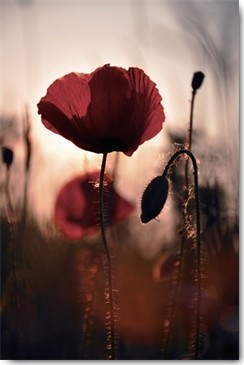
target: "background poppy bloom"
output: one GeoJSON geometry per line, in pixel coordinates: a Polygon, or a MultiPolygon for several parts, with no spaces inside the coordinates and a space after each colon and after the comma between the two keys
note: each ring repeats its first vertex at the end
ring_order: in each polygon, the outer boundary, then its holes
{"type": "MultiPolygon", "coordinates": [[[[65,185],[58,194],[55,206],[55,224],[68,239],[80,239],[98,232],[99,230],[99,224],[98,214],[99,210],[98,203],[99,199],[98,194],[99,187],[98,186],[100,171],[90,172],[75,178],[65,185]]],[[[108,224],[114,224],[126,218],[134,209],[133,205],[128,202],[119,195],[114,189],[112,180],[106,175],[105,180],[107,194],[104,197],[104,213],[108,218],[108,224]]]]}
{"type": "Polygon", "coordinates": [[[155,85],[141,69],[130,67],[128,71],[122,68],[106,65],[97,69],[92,74],[70,73],[57,80],[48,88],[46,96],[42,98],[38,105],[38,111],[41,115],[43,124],[49,129],[71,141],[80,148],[97,153],[106,153],[114,151],[121,151],[130,156],[142,143],[158,134],[165,119],[163,107],[160,103],[162,99],[155,85]]]}

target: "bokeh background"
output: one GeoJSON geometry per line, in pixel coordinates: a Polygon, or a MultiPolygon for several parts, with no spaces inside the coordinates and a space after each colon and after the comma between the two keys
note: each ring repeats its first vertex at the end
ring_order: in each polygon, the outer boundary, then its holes
{"type": "MultiPolygon", "coordinates": [[[[15,218],[25,214],[32,228],[26,230],[23,239],[26,244],[22,255],[32,262],[28,273],[22,268],[25,283],[35,274],[40,278],[32,283],[32,295],[36,297],[32,303],[27,294],[22,308],[36,308],[33,303],[42,300],[47,304],[49,296],[48,291],[40,288],[45,285],[40,277],[46,265],[56,275],[51,276],[57,287],[64,278],[60,273],[61,262],[68,254],[75,257],[82,246],[90,248],[90,240],[70,245],[57,238],[58,233],[53,222],[55,202],[58,193],[65,183],[77,175],[100,167],[101,156],[80,150],[71,143],[45,129],[38,114],[36,105],[54,80],[72,71],[88,73],[105,64],[127,68],[135,66],[143,69],[157,85],[161,95],[166,117],[163,129],[156,137],[145,143],[130,157],[120,154],[110,154],[107,169],[112,175],[116,169],[115,189],[136,208],[133,213],[118,229],[116,238],[126,250],[124,261],[119,270],[121,278],[126,278],[130,259],[135,271],[130,276],[137,278],[131,285],[130,294],[137,293],[140,282],[147,279],[149,288],[164,252],[176,251],[178,236],[176,226],[179,222],[174,203],[178,193],[172,189],[166,206],[159,218],[143,226],[140,221],[140,203],[142,194],[149,181],[161,172],[174,148],[171,144],[184,140],[188,130],[191,93],[191,83],[193,72],[201,70],[205,75],[204,83],[197,94],[194,113],[193,149],[199,164],[199,179],[201,186],[211,190],[211,208],[204,211],[204,228],[210,215],[218,218],[221,229],[216,247],[231,246],[231,256],[224,252],[219,271],[230,263],[231,288],[235,287],[234,299],[230,304],[232,311],[231,323],[237,321],[238,273],[239,153],[239,2],[234,0],[163,0],[159,1],[107,0],[47,1],[43,0],[0,0],[1,54],[0,145],[10,147],[14,152],[14,158],[9,177],[9,189],[15,218]],[[26,174],[26,126],[30,129],[29,137],[31,142],[30,166],[26,174]],[[43,257],[48,252],[51,257],[48,264],[43,257]],[[37,241],[33,225],[42,238],[37,241]],[[39,259],[40,268],[36,274],[34,269],[39,259]]],[[[22,342],[12,336],[14,325],[8,321],[5,330],[4,356],[39,358],[42,348],[38,333],[46,336],[47,327],[40,329],[40,324],[32,312],[32,328],[22,334],[22,342]],[[14,340],[24,352],[10,350],[14,340]],[[28,345],[34,332],[35,344],[30,351],[28,345]]],[[[6,196],[6,166],[0,160],[0,205],[2,221],[9,214],[6,196]]],[[[142,349],[136,347],[137,340],[133,338],[127,341],[126,358],[136,358],[142,349]]],[[[3,264],[3,302],[9,303],[8,269],[3,264]]],[[[154,314],[154,322],[149,324],[151,331],[145,331],[144,341],[150,349],[152,334],[158,331],[154,314]]],[[[121,331],[129,337],[131,312],[126,314],[121,331]]],[[[1,246],[7,245],[5,228],[1,228],[1,246]]],[[[57,358],[58,351],[51,346],[46,356],[57,358]]],[[[223,354],[223,347],[220,357],[233,358],[239,352],[235,349],[229,354],[223,354]]],[[[156,309],[145,305],[148,313],[161,311],[157,300],[156,309]]],[[[45,307],[45,318],[54,310],[51,304],[45,307]]],[[[138,316],[135,333],[144,332],[140,327],[141,320],[138,316]]],[[[120,288],[122,292],[128,290],[121,279],[120,288]]],[[[60,319],[57,315],[57,334],[63,331],[58,325],[60,319]]],[[[237,326],[230,335],[234,335],[236,346],[237,326]]],[[[148,350],[145,356],[158,357],[148,350]]],[[[125,309],[127,304],[121,300],[121,309],[125,309]]],[[[73,356],[80,357],[78,348],[73,356]]],[[[6,252],[3,248],[2,256],[4,262],[6,252]]],[[[59,293],[61,298],[70,294],[59,293]]],[[[208,231],[209,236],[213,237],[213,232],[208,231]]],[[[52,305],[56,304],[57,299],[53,299],[52,305]]]]}

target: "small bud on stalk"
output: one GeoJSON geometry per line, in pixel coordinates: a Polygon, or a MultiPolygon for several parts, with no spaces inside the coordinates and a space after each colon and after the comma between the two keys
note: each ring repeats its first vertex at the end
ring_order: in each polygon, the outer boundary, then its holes
{"type": "Polygon", "coordinates": [[[13,160],[13,151],[10,149],[6,147],[2,147],[2,159],[5,164],[9,167],[12,164],[13,160]]]}
{"type": "Polygon", "coordinates": [[[151,220],[155,218],[159,215],[163,208],[167,199],[168,193],[168,187],[169,187],[167,178],[163,175],[164,176],[158,176],[153,179],[149,184],[145,190],[142,197],[141,206],[141,219],[142,223],[147,223],[151,220]]]}
{"type": "Polygon", "coordinates": [[[191,85],[194,91],[195,91],[200,88],[203,82],[205,75],[200,71],[193,73],[193,77],[191,85]]]}

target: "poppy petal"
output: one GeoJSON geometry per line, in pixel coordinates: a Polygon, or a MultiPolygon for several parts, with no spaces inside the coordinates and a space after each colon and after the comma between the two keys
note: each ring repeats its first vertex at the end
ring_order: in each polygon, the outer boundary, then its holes
{"type": "Polygon", "coordinates": [[[80,137],[81,132],[81,128],[74,118],[69,120],[65,114],[53,104],[51,102],[41,101],[39,104],[39,109],[42,115],[42,123],[50,130],[62,136],[71,141],[79,147],[84,149],[82,142],[83,142],[80,137]]]}
{"type": "Polygon", "coordinates": [[[134,103],[127,73],[125,70],[117,67],[105,67],[94,73],[89,83],[91,95],[91,102],[88,109],[87,118],[87,124],[91,125],[104,149],[108,152],[122,150],[128,145],[128,141],[131,137],[131,134],[127,132],[129,126],[132,133],[133,127],[130,122],[134,107],[134,103]]]}
{"type": "MultiPolygon", "coordinates": [[[[128,72],[132,86],[135,91],[135,101],[136,105],[134,109],[133,123],[137,125],[138,134],[140,135],[139,139],[138,144],[139,145],[152,138],[158,134],[161,130],[165,119],[164,109],[161,103],[162,98],[159,93],[155,83],[144,73],[144,71],[138,68],[129,68],[128,72]]],[[[138,147],[136,143],[130,151],[124,152],[128,155],[131,155],[138,147]]]]}
{"type": "Polygon", "coordinates": [[[59,193],[56,201],[55,210],[55,216],[54,218],[56,226],[60,229],[65,236],[72,239],[78,239],[85,236],[88,236],[96,232],[98,228],[96,215],[97,209],[98,211],[97,199],[94,199],[94,189],[89,180],[89,175],[84,175],[81,177],[77,177],[66,184],[59,193]]]}
{"type": "MultiPolygon", "coordinates": [[[[98,203],[99,199],[99,195],[98,188],[95,187],[97,182],[99,181],[100,171],[99,170],[76,177],[69,182],[60,190],[56,200],[54,219],[56,225],[61,232],[69,239],[76,240],[93,235],[99,232],[99,218],[98,220],[99,207],[98,203]]],[[[107,177],[105,177],[106,187],[106,191],[104,195],[104,207],[105,213],[108,218],[108,224],[114,224],[128,217],[129,214],[134,210],[134,206],[121,197],[114,189],[112,181],[107,177]]]]}
{"type": "Polygon", "coordinates": [[[153,137],[161,130],[165,117],[163,108],[161,104],[161,98],[155,85],[143,71],[137,68],[131,68],[127,71],[123,68],[106,65],[97,69],[90,74],[71,73],[57,80],[48,88],[46,96],[42,98],[38,105],[38,110],[42,117],[43,124],[52,131],[70,140],[79,147],[92,152],[101,153],[106,153],[114,151],[120,151],[130,156],[144,142],[153,137]]]}
{"type": "Polygon", "coordinates": [[[41,115],[43,124],[50,130],[55,133],[59,134],[70,140],[77,145],[82,148],[78,136],[80,133],[80,120],[86,114],[87,108],[90,102],[90,91],[87,82],[90,78],[90,75],[74,73],[71,73],[57,80],[48,88],[46,96],[41,99],[38,105],[38,111],[41,115]]]}
{"type": "Polygon", "coordinates": [[[72,72],[60,78],[53,82],[47,90],[47,93],[45,97],[43,97],[38,105],[39,113],[42,114],[41,106],[43,102],[49,102],[56,106],[60,110],[64,113],[68,120],[72,120],[72,116],[76,115],[78,119],[86,115],[87,108],[91,100],[90,95],[90,91],[87,83],[90,79],[90,75],[80,73],[76,73],[72,72]]]}

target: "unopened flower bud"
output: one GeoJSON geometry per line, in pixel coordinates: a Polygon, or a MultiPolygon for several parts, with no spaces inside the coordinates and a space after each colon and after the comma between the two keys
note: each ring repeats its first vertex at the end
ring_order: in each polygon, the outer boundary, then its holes
{"type": "Polygon", "coordinates": [[[196,90],[200,88],[204,79],[205,75],[200,71],[194,73],[191,85],[194,91],[195,90],[196,90]]]}
{"type": "Polygon", "coordinates": [[[13,158],[13,151],[10,149],[6,147],[2,147],[2,159],[5,164],[9,166],[12,164],[13,158]]]}
{"type": "Polygon", "coordinates": [[[164,176],[158,176],[153,179],[149,184],[145,190],[142,197],[141,206],[141,219],[142,223],[147,223],[151,220],[155,218],[159,215],[163,208],[167,199],[168,193],[168,182],[167,178],[163,175],[164,176]]]}

